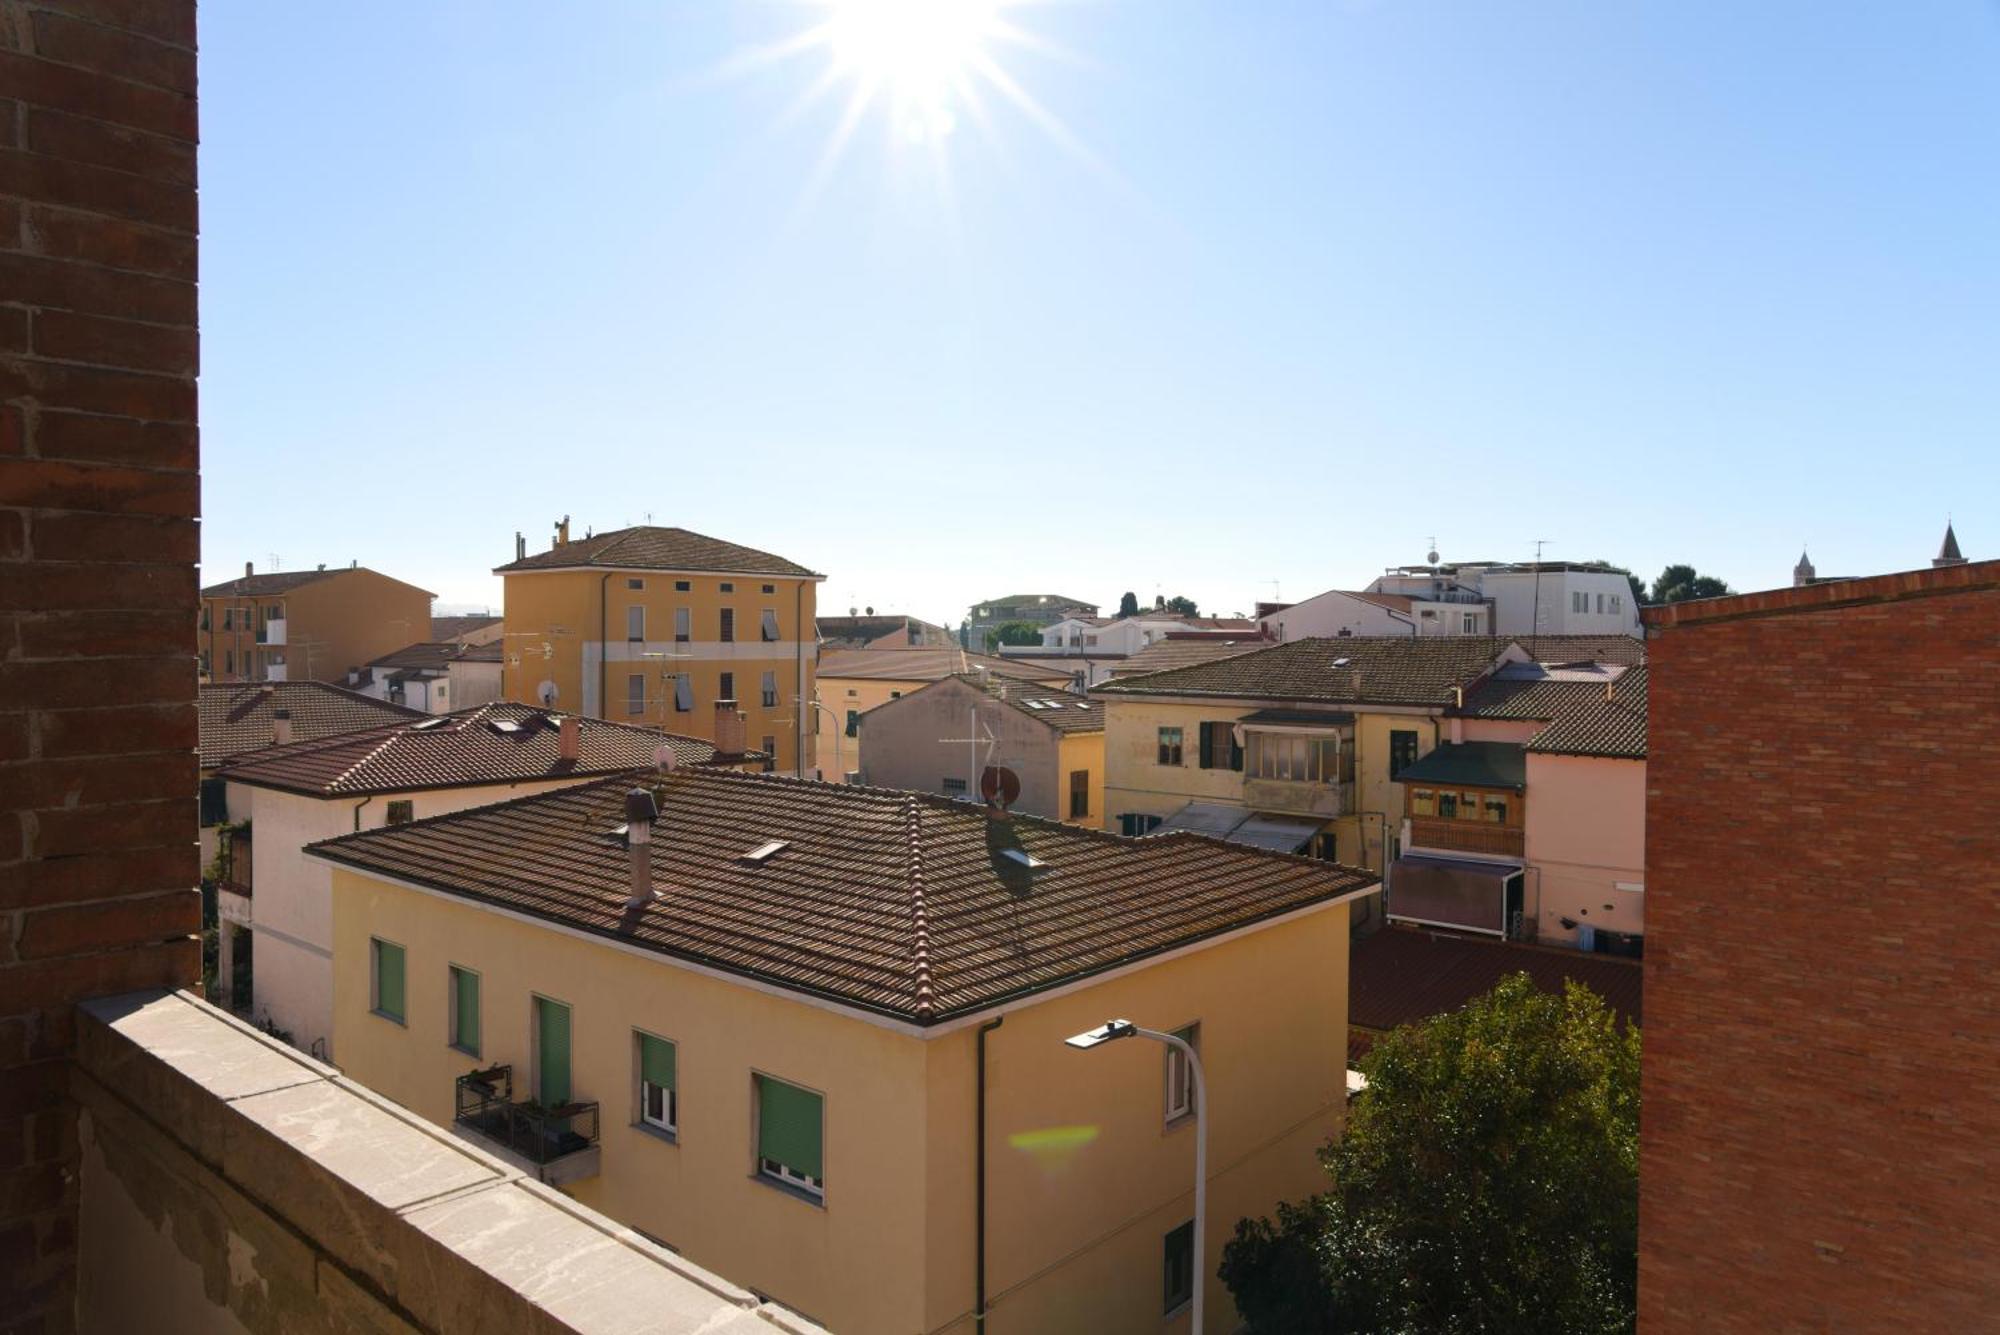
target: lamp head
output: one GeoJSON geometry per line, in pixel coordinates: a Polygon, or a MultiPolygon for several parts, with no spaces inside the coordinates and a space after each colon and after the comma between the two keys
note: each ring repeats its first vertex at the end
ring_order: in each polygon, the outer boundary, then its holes
{"type": "Polygon", "coordinates": [[[1087,1050],[1108,1042],[1132,1036],[1136,1031],[1136,1027],[1130,1020],[1114,1019],[1099,1027],[1065,1039],[1067,1045],[1080,1050],[1087,1050]]]}

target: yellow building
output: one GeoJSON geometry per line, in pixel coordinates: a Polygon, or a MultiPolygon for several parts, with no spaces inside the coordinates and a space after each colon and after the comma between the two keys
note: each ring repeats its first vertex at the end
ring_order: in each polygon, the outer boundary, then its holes
{"type": "Polygon", "coordinates": [[[570,540],[565,520],[550,551],[529,555],[517,539],[517,559],[494,572],[504,577],[503,698],[526,703],[574,708],[588,716],[635,722],[706,737],[717,700],[733,699],[745,717],[750,747],[773,755],[778,770],[809,773],[812,766],[811,715],[817,650],[814,629],[816,585],[825,577],[778,556],[675,528],[636,527],[570,540]]]}
{"type": "Polygon", "coordinates": [[[960,672],[1067,690],[1069,673],[965,651],[954,646],[876,646],[860,649],[822,648],[815,675],[820,700],[818,755],[822,778],[838,781],[848,774],[866,771],[862,758],[865,740],[863,719],[870,710],[960,672]]]}
{"type": "Polygon", "coordinates": [[[1207,1129],[1206,1324],[1225,1330],[1235,1318],[1214,1269],[1235,1223],[1323,1184],[1313,1151],[1343,1125],[1349,902],[1374,886],[1363,872],[1184,835],[1136,841],[926,796],[689,769],[634,795],[620,779],[318,844],[313,854],[333,865],[336,1036],[346,1073],[424,1116],[456,1125],[582,1201],[838,1331],[1150,1332],[1187,1329],[1195,1112],[1207,1129]],[[1189,1037],[1207,1070],[1208,1106],[1195,1110],[1183,1060],[1142,1041],[1078,1053],[1062,1040],[1117,1016],[1189,1037]]]}
{"type": "Polygon", "coordinates": [[[196,639],[202,680],[217,683],[343,680],[350,670],[429,635],[432,593],[360,566],[259,574],[246,562],[244,577],[202,588],[196,639]]]}

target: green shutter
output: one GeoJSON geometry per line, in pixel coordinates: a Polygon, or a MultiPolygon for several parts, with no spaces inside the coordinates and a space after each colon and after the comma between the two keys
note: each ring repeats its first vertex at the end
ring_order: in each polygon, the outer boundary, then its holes
{"type": "Polygon", "coordinates": [[[455,1024],[454,1045],[476,1055],[480,1050],[480,1010],[479,979],[477,975],[454,966],[451,970],[455,1024]]]}
{"type": "Polygon", "coordinates": [[[566,1103],[570,1098],[570,1014],[568,1006],[538,997],[535,1001],[538,1032],[538,1072],[537,1099],[542,1105],[551,1107],[566,1103]]]}
{"type": "Polygon", "coordinates": [[[782,1164],[796,1172],[818,1179],[822,1179],[822,1096],[775,1079],[759,1076],[759,1156],[782,1164]]]}
{"type": "Polygon", "coordinates": [[[376,1009],[398,1020],[405,1019],[405,998],[404,975],[405,953],[402,947],[377,940],[374,943],[376,954],[376,1009]]]}
{"type": "Polygon", "coordinates": [[[642,1033],[639,1037],[642,1079],[647,1083],[669,1090],[676,1089],[676,1049],[674,1043],[642,1033]]]}
{"type": "Polygon", "coordinates": [[[1215,767],[1213,739],[1214,735],[1213,725],[1203,722],[1199,727],[1199,768],[1208,769],[1215,767]]]}

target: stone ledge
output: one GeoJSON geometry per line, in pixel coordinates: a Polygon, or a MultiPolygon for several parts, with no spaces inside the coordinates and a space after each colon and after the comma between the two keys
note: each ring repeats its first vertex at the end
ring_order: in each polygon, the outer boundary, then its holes
{"type": "MultiPolygon", "coordinates": [[[[660,1332],[664,1335],[814,1335],[820,1328],[676,1256],[187,993],[153,991],[81,1004],[74,1092],[91,1115],[92,1154],[85,1182],[86,1213],[107,1235],[83,1240],[85,1262],[165,1247],[153,1261],[175,1275],[192,1267],[202,1283],[160,1284],[160,1292],[213,1305],[204,1313],[157,1313],[160,1329],[238,1328],[256,1331],[328,1328],[566,1332],[660,1332]]],[[[120,1285],[122,1278],[99,1274],[97,1284],[120,1285]]]]}

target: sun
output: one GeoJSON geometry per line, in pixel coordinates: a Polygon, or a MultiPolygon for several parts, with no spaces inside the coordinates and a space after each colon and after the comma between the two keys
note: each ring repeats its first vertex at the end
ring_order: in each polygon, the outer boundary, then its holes
{"type": "Polygon", "coordinates": [[[829,0],[827,43],[838,68],[853,77],[878,83],[895,96],[935,97],[968,70],[999,31],[1000,0],[829,0]]]}

